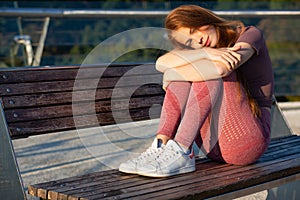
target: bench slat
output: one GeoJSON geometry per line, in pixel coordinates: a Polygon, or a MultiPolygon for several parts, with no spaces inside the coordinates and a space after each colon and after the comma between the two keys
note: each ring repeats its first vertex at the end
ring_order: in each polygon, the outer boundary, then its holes
{"type": "Polygon", "coordinates": [[[132,72],[131,75],[136,74],[149,74],[153,73],[156,74],[158,73],[155,68],[154,63],[144,64],[136,64],[124,63],[122,64],[112,64],[108,66],[106,65],[82,66],[67,66],[43,67],[38,67],[26,68],[28,67],[9,69],[10,68],[0,69],[0,84],[17,83],[35,82],[46,81],[74,80],[75,78],[82,79],[99,78],[99,74],[102,77],[122,77],[125,73],[132,72]],[[77,75],[79,71],[79,76],[77,75]]]}
{"type": "Polygon", "coordinates": [[[67,67],[61,67],[63,68],[58,67],[38,68],[24,68],[10,69],[0,70],[0,84],[15,83],[31,82],[48,81],[53,81],[53,80],[57,81],[70,79],[74,79],[74,77],[76,77],[78,70],[78,66],[69,66],[67,67]],[[48,75],[51,74],[51,76],[48,75]]]}
{"type": "MultiPolygon", "coordinates": [[[[4,84],[0,85],[0,92],[1,96],[8,96],[28,94],[48,93],[59,92],[69,91],[86,90],[97,89],[91,84],[98,83],[97,88],[99,89],[110,88],[114,88],[117,82],[119,81],[120,77],[111,77],[109,78],[94,79],[82,80],[76,80],[76,87],[74,87],[75,80],[54,81],[40,82],[21,83],[9,84],[4,84]]],[[[150,83],[156,80],[161,80],[163,75],[156,73],[158,74],[150,74],[138,75],[130,76],[126,77],[126,81],[124,82],[125,86],[142,86],[136,84],[141,83],[150,83]]],[[[120,86],[124,85],[120,84],[120,86]]]]}
{"type": "MultiPolygon", "coordinates": [[[[174,191],[166,192],[172,195],[176,192],[175,196],[186,190],[190,190],[190,194],[193,194],[193,187],[201,188],[205,193],[205,188],[209,191],[206,195],[214,196],[210,188],[222,188],[222,192],[226,192],[225,187],[228,187],[228,191],[234,191],[238,189],[243,188],[249,187],[250,184],[255,185],[255,181],[269,181],[269,179],[276,179],[276,174],[285,171],[285,173],[289,173],[293,174],[293,166],[289,165],[292,163],[299,169],[298,167],[300,159],[298,154],[300,153],[299,149],[295,145],[293,148],[298,150],[291,155],[283,153],[278,154],[275,159],[267,161],[260,159],[257,164],[243,167],[238,167],[235,169],[227,169],[223,171],[217,171],[213,177],[209,178],[208,173],[205,173],[204,178],[199,178],[199,181],[194,180],[190,179],[194,182],[187,182],[183,184],[187,186],[185,188],[179,185],[173,184],[174,188],[176,188],[174,191]],[[214,178],[219,180],[218,182],[214,182],[214,178]],[[284,170],[288,169],[288,171],[284,170]]],[[[197,175],[201,177],[201,173],[197,175]]],[[[282,174],[278,174],[279,178],[282,174]]],[[[180,182],[179,180],[175,183],[180,182]]]]}
{"type": "MultiPolygon", "coordinates": [[[[100,182],[94,182],[94,185],[86,184],[80,185],[77,183],[78,190],[71,189],[63,191],[65,194],[69,194],[71,196],[81,197],[95,199],[101,199],[106,197],[111,198],[115,197],[118,198],[133,198],[134,196],[138,196],[144,199],[144,196],[148,195],[152,191],[156,192],[160,192],[160,189],[169,189],[175,187],[174,183],[179,182],[183,183],[191,177],[187,177],[179,176],[170,178],[158,179],[149,178],[134,176],[129,179],[122,179],[124,174],[120,174],[121,177],[118,177],[103,184],[100,182]],[[84,192],[81,192],[83,188],[84,192]]],[[[219,165],[218,167],[209,168],[209,163],[201,163],[197,162],[197,166],[202,165],[202,169],[196,169],[199,170],[203,170],[207,169],[211,171],[212,174],[223,172],[230,169],[234,169],[238,166],[220,165],[220,163],[215,163],[215,165],[219,165]]],[[[210,174],[208,172],[205,176],[210,174]]],[[[189,176],[192,174],[185,174],[189,176]]],[[[193,174],[194,177],[197,174],[193,174]]],[[[51,194],[51,192],[48,193],[51,194]]]]}
{"type": "MultiPolygon", "coordinates": [[[[46,194],[48,189],[49,191],[48,195],[50,199],[56,199],[60,193],[72,190],[78,190],[84,193],[87,192],[92,192],[94,187],[98,185],[102,188],[104,192],[110,190],[109,188],[113,185],[119,185],[124,187],[124,183],[133,185],[130,183],[136,184],[137,181],[141,181],[142,178],[146,182],[155,182],[160,180],[158,179],[149,179],[145,177],[140,177],[136,175],[130,175],[122,174],[116,170],[109,170],[107,171],[101,171],[83,175],[81,176],[77,176],[59,180],[51,181],[47,183],[43,183],[37,184],[33,186],[29,186],[29,193],[38,196],[38,192],[46,194]],[[120,179],[120,174],[122,176],[120,179]],[[92,182],[89,180],[93,180],[92,182]]],[[[197,163],[204,163],[209,165],[208,160],[197,160],[197,163]]],[[[211,163],[218,166],[220,165],[216,163],[211,163]]],[[[44,196],[41,198],[45,198],[48,196],[44,196]]]]}
{"type": "Polygon", "coordinates": [[[126,112],[122,111],[115,111],[114,115],[110,112],[93,115],[89,115],[59,118],[40,120],[25,122],[8,123],[11,134],[12,139],[20,138],[35,135],[46,133],[50,133],[54,132],[70,130],[77,128],[81,128],[96,127],[100,125],[103,126],[113,124],[115,124],[115,117],[118,116],[118,123],[122,123],[135,121],[148,120],[153,118],[157,118],[160,116],[160,112],[152,113],[149,117],[149,108],[144,108],[134,109],[130,111],[130,116],[128,116],[126,112]],[[75,127],[74,119],[77,122],[75,127]],[[96,120],[95,115],[97,118],[96,120]]]}
{"type": "Polygon", "coordinates": [[[120,111],[114,112],[114,116],[111,112],[92,115],[79,116],[71,117],[67,117],[51,119],[40,120],[36,121],[9,123],[10,129],[10,134],[13,139],[20,138],[46,133],[50,133],[60,131],[72,130],[78,128],[86,128],[94,126],[103,126],[117,123],[116,122],[116,115],[118,118],[118,123],[122,123],[135,121],[148,120],[153,118],[157,118],[160,116],[160,112],[153,113],[149,117],[149,108],[132,109],[129,117],[124,111],[120,111]],[[74,119],[77,121],[75,126],[74,119]],[[95,120],[99,120],[96,123],[95,120]],[[43,124],[43,127],[40,126],[43,124]]]}
{"type": "Polygon", "coordinates": [[[94,101],[110,99],[113,93],[115,99],[120,98],[130,98],[131,95],[136,96],[149,96],[149,94],[154,95],[164,95],[164,91],[162,89],[160,85],[143,85],[141,90],[136,90],[135,91],[136,87],[132,87],[109,89],[97,89],[95,94],[95,90],[89,90],[77,91],[73,93],[71,92],[51,93],[47,93],[18,96],[11,96],[2,98],[3,105],[5,110],[11,108],[37,107],[51,105],[65,104],[74,102],[89,101],[94,101]]]}
{"type": "MultiPolygon", "coordinates": [[[[218,183],[221,182],[224,184],[220,185],[216,184],[215,180],[211,179],[210,181],[204,180],[198,180],[198,182],[191,182],[183,186],[181,185],[173,186],[173,188],[167,191],[165,189],[163,194],[160,194],[160,192],[153,189],[151,192],[155,192],[155,194],[152,193],[151,198],[158,199],[173,199],[184,193],[188,196],[191,197],[200,199],[207,198],[212,196],[219,195],[220,188],[222,188],[222,193],[227,192],[233,191],[251,186],[267,181],[273,180],[279,177],[286,176],[290,174],[285,172],[285,171],[300,164],[300,158],[299,158],[284,162],[285,166],[281,163],[274,163],[270,166],[266,166],[248,171],[244,171],[242,170],[238,173],[231,174],[227,177],[225,173],[217,173],[221,176],[214,176],[215,179],[218,179],[218,183]],[[260,176],[264,176],[263,180],[260,176]]],[[[120,198],[128,197],[119,195],[120,198]]],[[[161,188],[161,186],[159,185],[156,187],[161,188]]],[[[299,171],[299,167],[296,172],[299,171]]],[[[146,198],[150,196],[146,196],[146,198]]]]}
{"type": "MultiPolygon", "coordinates": [[[[133,197],[144,198],[150,197],[154,199],[158,199],[159,195],[163,199],[171,199],[175,198],[184,194],[193,194],[196,188],[201,191],[204,191],[205,196],[197,196],[200,194],[197,194],[196,198],[205,198],[209,195],[213,195],[212,190],[221,188],[224,192],[224,185],[229,186],[236,181],[238,181],[237,185],[244,181],[241,179],[245,178],[244,180],[249,177],[243,175],[249,175],[249,171],[245,172],[242,168],[239,172],[232,174],[232,170],[225,169],[222,171],[215,171],[211,174],[206,173],[205,174],[194,174],[190,177],[183,177],[182,179],[170,180],[169,179],[165,180],[165,183],[162,181],[150,183],[135,182],[134,185],[129,186],[125,182],[127,188],[121,187],[119,191],[117,185],[111,185],[112,191],[108,191],[104,193],[98,193],[98,189],[94,186],[92,187],[91,196],[89,196],[86,190],[83,195],[81,192],[80,195],[88,199],[96,199],[106,197],[104,196],[110,197],[114,196],[116,198],[128,198],[132,199],[133,197]],[[215,179],[219,179],[217,180],[223,183],[221,185],[216,184],[215,179]],[[205,190],[209,190],[209,194],[205,194],[205,190]],[[195,176],[206,177],[204,178],[195,178],[195,176]],[[186,182],[187,179],[192,181],[186,182]],[[220,176],[216,176],[217,173],[220,176]]],[[[256,178],[256,170],[252,175],[250,172],[250,177],[256,178]]],[[[67,192],[73,196],[78,196],[77,192],[76,194],[67,192]]],[[[231,187],[229,191],[236,189],[231,187]]],[[[291,161],[296,165],[295,160],[291,161]]],[[[275,170],[273,167],[272,165],[272,169],[275,170]]],[[[101,187],[100,185],[97,187],[101,187]]]]}
{"type": "Polygon", "coordinates": [[[114,109],[125,110],[129,106],[130,109],[141,108],[148,108],[156,104],[162,104],[163,100],[163,96],[151,96],[149,97],[135,97],[131,98],[129,103],[121,99],[118,99],[112,102],[109,100],[98,101],[93,103],[85,102],[81,103],[77,103],[76,105],[69,104],[65,105],[58,105],[42,107],[34,108],[25,108],[27,109],[22,108],[10,109],[6,111],[6,118],[8,123],[29,121],[33,121],[43,119],[47,119],[65,117],[69,117],[75,115],[86,115],[95,113],[111,112],[111,105],[114,109]]]}
{"type": "Polygon", "coordinates": [[[80,176],[73,178],[49,182],[48,187],[46,183],[29,187],[29,192],[42,191],[53,199],[56,199],[52,197],[66,197],[76,199],[106,199],[117,198],[144,199],[148,198],[157,199],[174,199],[186,197],[203,199],[223,194],[223,193],[237,190],[254,185],[263,183],[279,179],[283,176],[289,176],[300,172],[300,136],[289,136],[291,137],[277,139],[272,141],[268,150],[255,164],[247,166],[237,166],[217,163],[206,160],[197,161],[197,170],[192,173],[166,178],[161,178],[157,179],[124,174],[114,170],[110,170],[105,172],[94,173],[90,176],[83,176],[80,180],[80,176]],[[285,146],[289,143],[289,147],[285,146]]]}
{"type": "MultiPolygon", "coordinates": [[[[200,169],[194,173],[185,176],[181,176],[158,181],[160,182],[149,183],[145,183],[137,182],[134,187],[127,187],[127,185],[120,188],[120,194],[115,194],[114,198],[127,198],[140,197],[146,198],[150,196],[154,199],[158,199],[158,196],[162,196],[166,199],[170,199],[177,198],[179,194],[183,197],[188,194],[193,195],[196,187],[198,192],[196,197],[201,199],[213,195],[213,190],[221,188],[223,192],[227,186],[229,190],[235,190],[240,187],[247,187],[248,179],[261,177],[261,175],[266,175],[265,173],[270,173],[270,170],[274,170],[277,172],[278,168],[274,169],[273,165],[276,167],[276,163],[280,162],[280,166],[282,166],[282,160],[276,162],[272,161],[268,163],[264,163],[261,165],[252,165],[247,168],[236,166],[228,166],[223,168],[208,172],[208,174],[206,170],[208,168],[202,169],[206,173],[201,173],[200,169]],[[199,193],[205,196],[199,196],[198,197],[199,193]],[[214,181],[218,178],[218,182],[214,181]],[[239,187],[237,188],[233,188],[234,186],[239,187]],[[270,165],[272,169],[269,170],[270,165]]],[[[91,199],[96,199],[101,197],[108,196],[107,194],[95,194],[95,190],[93,194],[90,195],[91,199]]],[[[82,196],[89,199],[85,192],[82,196]]],[[[110,187],[115,190],[119,189],[114,186],[110,187]]],[[[298,165],[299,163],[299,157],[298,159],[298,165]]],[[[293,162],[295,161],[293,158],[293,162]]],[[[288,162],[285,163],[289,164],[288,162]]]]}
{"type": "MultiPolygon", "coordinates": [[[[145,187],[154,192],[160,194],[160,189],[164,189],[165,192],[167,188],[160,188],[163,186],[169,186],[168,180],[156,180],[156,182],[147,182],[147,180],[140,180],[139,182],[135,181],[132,186],[140,186],[140,188],[135,188],[135,194],[130,194],[127,196],[126,195],[122,196],[118,196],[118,193],[120,193],[120,191],[118,191],[117,181],[113,184],[117,184],[110,187],[111,188],[113,188],[113,190],[109,190],[107,187],[108,191],[106,193],[95,195],[95,190],[97,194],[100,188],[101,190],[101,185],[100,181],[98,187],[94,186],[89,194],[93,195],[91,199],[95,199],[102,198],[106,196],[111,198],[114,194],[114,197],[119,198],[117,197],[128,197],[132,198],[132,196],[138,196],[138,198],[143,198],[147,196],[139,196],[143,193],[139,191],[145,191],[145,187]],[[163,185],[160,184],[163,184],[159,182],[163,181],[167,182],[163,185]]],[[[174,191],[171,192],[178,191],[178,186],[174,186],[174,183],[182,182],[190,178],[190,177],[183,177],[180,181],[177,177],[176,180],[170,180],[173,184],[174,191]]],[[[123,183],[123,188],[121,184],[121,191],[126,193],[127,194],[127,183],[123,183]],[[124,187],[124,184],[126,184],[126,187],[124,187]]],[[[214,171],[211,178],[214,180],[215,177],[214,174],[222,173],[219,171],[214,171]]],[[[85,195],[82,194],[85,198],[89,196],[84,196],[88,193],[89,192],[84,189],[84,193],[85,195]]],[[[189,188],[192,186],[189,184],[187,184],[187,188],[189,188]]],[[[199,182],[203,183],[204,180],[200,179],[199,182]]],[[[197,175],[194,174],[191,178],[192,178],[197,175]]],[[[205,174],[206,178],[208,174],[205,174]]],[[[207,188],[207,185],[205,185],[205,188],[207,188]]],[[[203,174],[199,176],[204,176],[203,174]]],[[[198,185],[197,188],[199,189],[198,185]]],[[[224,169],[223,172],[225,171],[224,169]]],[[[151,198],[153,197],[152,195],[151,198]]]]}

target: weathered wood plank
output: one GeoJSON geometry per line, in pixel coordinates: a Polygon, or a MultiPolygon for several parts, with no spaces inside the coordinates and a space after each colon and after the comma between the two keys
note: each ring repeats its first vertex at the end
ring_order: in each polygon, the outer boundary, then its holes
{"type": "Polygon", "coordinates": [[[7,84],[0,84],[0,96],[8,96],[28,94],[47,93],[60,92],[71,91],[86,90],[111,88],[119,87],[134,86],[142,86],[137,84],[149,83],[157,81],[162,79],[162,75],[157,73],[158,74],[148,74],[129,76],[126,77],[126,80],[122,79],[124,81],[117,86],[116,85],[120,79],[120,77],[114,77],[104,78],[76,80],[76,87],[74,86],[75,80],[52,81],[40,82],[21,83],[7,84]],[[96,87],[95,83],[98,83],[96,87]]]}
{"type": "Polygon", "coordinates": [[[266,183],[259,184],[245,188],[239,189],[240,190],[231,191],[227,193],[212,197],[209,197],[209,200],[222,200],[227,199],[229,200],[234,199],[252,194],[273,188],[279,187],[288,183],[294,182],[298,180],[300,180],[300,174],[295,174],[288,176],[284,176],[279,179],[274,180],[266,183]]]}
{"type": "Polygon", "coordinates": [[[287,137],[276,138],[276,140],[272,140],[267,151],[272,151],[274,147],[275,148],[279,147],[281,149],[283,144],[284,145],[286,144],[288,145],[292,143],[298,143],[300,141],[300,137],[299,137],[296,135],[289,135],[291,136],[287,137]]]}
{"type": "MultiPolygon", "coordinates": [[[[240,188],[240,186],[238,187],[233,187],[233,185],[237,185],[241,183],[240,179],[245,173],[240,173],[242,174],[238,174],[235,176],[230,176],[230,178],[220,177],[216,177],[219,181],[223,181],[225,187],[219,188],[208,184],[213,184],[215,183],[211,181],[207,181],[207,185],[203,186],[200,186],[194,183],[190,183],[190,185],[173,187],[173,189],[168,191],[163,191],[166,192],[162,194],[161,195],[159,191],[154,191],[145,197],[146,198],[163,199],[179,199],[178,196],[181,195],[181,199],[187,198],[202,199],[211,197],[216,195],[220,195],[224,193],[221,192],[227,192],[234,191],[240,188]],[[199,193],[196,192],[199,191],[199,193]],[[157,196],[160,195],[162,196],[157,196]]],[[[247,173],[246,175],[252,176],[247,178],[250,182],[254,180],[258,180],[260,175],[254,172],[250,173],[247,173]]],[[[245,185],[244,184],[242,188],[246,188],[252,186],[252,184],[248,186],[245,185]]],[[[276,169],[272,168],[273,170],[268,171],[271,175],[275,176],[274,175],[271,171],[272,171],[276,169]]],[[[292,164],[296,165],[295,163],[290,162],[286,164],[292,164]]],[[[279,177],[283,175],[284,174],[280,174],[279,177]]],[[[277,168],[277,165],[273,166],[277,168]]],[[[285,171],[285,168],[281,169],[285,171]]],[[[131,197],[129,198],[133,199],[135,198],[131,197]]],[[[160,185],[157,187],[160,188],[160,185]]],[[[95,198],[90,198],[93,199],[95,198]]]]}
{"type": "Polygon", "coordinates": [[[0,84],[11,83],[33,82],[44,81],[48,81],[57,80],[55,81],[66,80],[67,78],[71,79],[75,79],[73,78],[76,77],[78,70],[78,66],[71,66],[67,67],[61,67],[63,68],[56,67],[51,68],[53,67],[46,68],[48,67],[42,68],[26,68],[8,69],[4,69],[0,70],[0,84]],[[51,74],[51,76],[48,75],[51,74]]]}
{"type": "MultiPolygon", "coordinates": [[[[120,174],[122,175],[113,181],[109,183],[101,184],[101,182],[95,182],[93,186],[83,185],[79,186],[84,189],[84,193],[78,189],[77,191],[72,190],[65,190],[64,192],[74,196],[84,197],[88,199],[92,197],[100,199],[107,197],[109,198],[114,197],[118,197],[118,195],[122,195],[124,191],[134,189],[134,192],[138,192],[141,196],[143,192],[138,191],[143,191],[148,189],[153,190],[160,190],[155,187],[164,183],[168,185],[172,184],[177,181],[184,181],[186,177],[180,176],[167,178],[159,179],[143,177],[138,176],[125,180],[121,179],[124,174],[120,174]]],[[[220,162],[218,167],[214,167],[211,169],[206,165],[209,163],[205,163],[204,168],[212,171],[212,173],[216,173],[219,171],[224,171],[225,166],[229,169],[231,168],[235,168],[236,166],[220,165],[220,162]]],[[[190,176],[191,174],[185,174],[190,176]]]]}
{"type": "Polygon", "coordinates": [[[135,120],[140,120],[149,119],[152,117],[159,117],[160,109],[152,109],[150,114],[149,109],[156,104],[162,104],[164,92],[160,84],[162,76],[155,68],[154,63],[144,64],[136,64],[128,63],[126,64],[113,64],[109,66],[104,65],[84,66],[39,67],[26,68],[0,69],[0,88],[1,102],[5,112],[6,118],[12,138],[25,137],[31,135],[41,134],[78,128],[112,124],[116,122],[120,123],[135,120]],[[93,114],[96,114],[96,120],[93,120],[93,114]],[[129,111],[130,116],[123,111],[129,111]],[[113,118],[118,115],[118,119],[113,118]],[[76,121],[76,128],[74,121],[76,121]]]}
{"type": "MultiPolygon", "coordinates": [[[[272,141],[270,147],[269,153],[274,151],[278,152],[271,156],[265,155],[255,164],[247,166],[236,166],[211,162],[207,160],[203,160],[197,163],[197,171],[192,173],[166,178],[159,179],[142,177],[135,175],[129,175],[120,173],[115,170],[108,171],[106,176],[103,171],[99,174],[95,173],[94,176],[74,179],[66,179],[68,185],[62,184],[63,180],[56,182],[51,182],[48,193],[50,195],[57,196],[61,193],[68,197],[77,198],[93,199],[128,198],[132,199],[147,198],[161,199],[191,198],[205,198],[236,190],[258,184],[278,179],[283,176],[291,175],[296,173],[300,173],[300,161],[299,136],[293,136],[272,141]],[[281,151],[287,148],[285,145],[290,145],[287,150],[281,151]],[[297,142],[292,141],[297,139],[297,142]]],[[[43,184],[43,190],[47,190],[46,184],[43,184]]]]}
{"type": "MultiPolygon", "coordinates": [[[[254,168],[251,166],[252,170],[244,170],[243,167],[238,167],[234,169],[229,168],[234,166],[229,166],[222,171],[214,171],[214,173],[209,173],[201,174],[200,171],[195,171],[197,172],[191,174],[187,174],[183,176],[179,176],[172,178],[163,179],[159,179],[159,182],[143,183],[142,185],[139,181],[134,187],[127,187],[127,184],[120,189],[113,187],[115,192],[113,197],[118,199],[119,198],[130,198],[137,197],[142,198],[150,196],[155,199],[162,194],[166,199],[173,198],[182,198],[187,197],[184,195],[192,194],[196,191],[206,193],[207,190],[208,194],[205,195],[212,195],[212,190],[221,188],[222,192],[232,181],[244,182],[240,180],[246,175],[250,173],[250,176],[245,176],[249,179],[253,175],[254,175],[258,172],[263,171],[266,166],[254,168]],[[193,188],[190,192],[185,192],[191,188],[193,188]],[[171,196],[166,197],[167,193],[171,196]],[[173,195],[175,191],[178,194],[173,195]],[[118,190],[121,194],[117,194],[118,190]],[[193,189],[197,188],[197,190],[193,189]]],[[[90,196],[85,196],[87,193],[82,194],[84,198],[91,199],[95,199],[99,198],[108,197],[109,199],[109,193],[103,194],[102,193],[98,194],[97,188],[93,187],[94,191],[90,196]]],[[[274,170],[273,166],[274,162],[268,164],[274,170]]],[[[196,196],[202,199],[208,196],[196,196]]]]}
{"type": "Polygon", "coordinates": [[[122,111],[115,111],[114,115],[110,112],[105,113],[101,113],[94,115],[89,115],[69,117],[49,119],[24,122],[8,123],[11,136],[13,139],[46,133],[50,133],[54,132],[70,130],[77,128],[86,128],[95,126],[104,126],[106,125],[115,124],[115,116],[118,116],[118,123],[132,122],[133,121],[148,120],[152,118],[158,118],[160,115],[160,113],[154,113],[149,116],[149,108],[145,107],[147,108],[134,109],[130,111],[130,116],[128,116],[126,112],[122,111]],[[76,127],[74,122],[74,121],[76,122],[76,127]]]}
{"type": "Polygon", "coordinates": [[[33,67],[29,68],[23,67],[24,68],[4,69],[0,69],[0,84],[7,83],[19,83],[28,82],[51,81],[74,80],[75,78],[82,79],[96,78],[103,77],[118,77],[122,76],[130,71],[130,75],[146,73],[144,74],[158,73],[155,69],[154,63],[144,64],[136,64],[125,63],[121,64],[112,64],[108,66],[104,65],[84,66],[67,66],[43,67],[33,67]]]}
{"type": "MultiPolygon", "coordinates": [[[[166,199],[182,197],[181,198],[187,197],[189,195],[198,195],[194,197],[201,199],[214,195],[215,191],[217,195],[219,190],[223,191],[221,192],[226,192],[225,188],[229,187],[228,188],[230,191],[238,189],[240,187],[247,187],[248,181],[253,175],[256,181],[260,176],[269,176],[271,169],[276,171],[273,166],[277,167],[276,162],[270,162],[267,166],[265,162],[263,166],[256,165],[251,166],[247,169],[243,169],[243,167],[231,168],[233,166],[229,166],[221,171],[215,171],[211,174],[209,173],[201,174],[201,171],[197,171],[194,173],[167,179],[160,181],[156,183],[146,183],[137,185],[134,187],[124,188],[120,189],[121,194],[113,196],[116,198],[123,198],[144,197],[144,195],[147,197],[151,196],[151,198],[157,199],[157,196],[163,195],[166,199]],[[237,188],[233,188],[234,185],[237,188]],[[168,193],[169,197],[166,196],[168,193]],[[178,193],[174,195],[174,193],[178,193]]],[[[108,195],[99,194],[99,196],[96,191],[90,196],[85,196],[87,193],[83,194],[85,198],[90,199],[95,199],[108,195]]],[[[284,162],[287,164],[293,163],[297,165],[294,160],[290,162],[284,162]]],[[[278,167],[282,166],[282,161],[280,161],[278,167]]],[[[271,177],[276,179],[273,173],[271,177]]],[[[287,167],[283,169],[287,169],[287,167]]]]}
{"type": "MultiPolygon", "coordinates": [[[[182,176],[171,179],[170,178],[165,180],[159,179],[147,181],[135,180],[135,182],[123,183],[124,184],[119,186],[120,182],[115,182],[115,185],[110,185],[106,189],[106,193],[100,190],[104,188],[99,184],[95,186],[91,186],[91,191],[84,190],[84,192],[78,194],[68,191],[69,195],[83,197],[87,199],[112,198],[128,198],[132,199],[133,197],[144,198],[150,197],[156,199],[162,194],[163,199],[175,198],[179,197],[182,198],[184,193],[189,189],[194,188],[187,194],[193,194],[193,191],[204,191],[209,190],[207,196],[212,194],[209,186],[218,189],[223,188],[214,181],[217,179],[225,185],[228,185],[230,181],[240,181],[240,179],[243,175],[244,170],[240,169],[240,171],[235,173],[236,177],[230,174],[230,171],[215,171],[210,174],[206,173],[205,175],[201,174],[194,174],[190,177],[182,176]],[[192,180],[192,182],[186,183],[186,180],[192,180]],[[221,173],[219,177],[214,175],[221,173]],[[195,182],[199,175],[200,179],[195,182]],[[226,173],[231,175],[229,177],[226,173]],[[182,183],[181,185],[175,183],[182,183]],[[170,195],[169,197],[165,195],[170,195]]],[[[204,198],[200,196],[201,199],[204,198]]]]}
{"type": "Polygon", "coordinates": [[[141,96],[160,95],[164,95],[164,91],[162,89],[160,85],[154,84],[142,85],[140,90],[134,86],[121,88],[108,89],[86,90],[72,92],[72,91],[68,92],[64,92],[46,93],[36,94],[17,96],[10,96],[2,97],[2,101],[3,103],[4,109],[16,108],[35,107],[64,104],[75,102],[94,101],[102,100],[106,100],[112,98],[113,100],[119,98],[130,98],[132,94],[135,97],[141,96]]]}
{"type": "MultiPolygon", "coordinates": [[[[152,181],[155,182],[160,180],[158,179],[151,179],[144,177],[140,177],[136,175],[123,174],[115,170],[110,170],[106,171],[97,172],[81,176],[73,177],[61,180],[53,181],[47,183],[36,184],[35,187],[29,186],[29,193],[34,195],[36,185],[37,187],[45,192],[49,190],[48,197],[50,199],[56,199],[59,193],[65,192],[70,190],[85,193],[93,191],[94,186],[98,186],[103,187],[106,191],[110,191],[112,185],[116,185],[123,186],[131,183],[136,185],[136,182],[143,180],[146,182],[152,181]]],[[[198,160],[198,163],[207,163],[207,160],[198,160]]],[[[215,162],[214,165],[218,165],[215,162]]]]}
{"type": "MultiPolygon", "coordinates": [[[[73,177],[63,180],[59,180],[50,182],[50,185],[41,184],[37,184],[39,185],[39,190],[41,190],[43,194],[44,193],[48,193],[48,198],[51,199],[58,199],[59,195],[63,193],[62,191],[69,190],[71,189],[76,190],[78,187],[83,193],[85,190],[84,188],[80,188],[80,185],[85,184],[91,183],[95,184],[97,182],[103,183],[103,187],[106,183],[108,183],[116,181],[116,178],[119,177],[119,172],[116,170],[110,170],[108,171],[100,172],[96,172],[81,176],[73,177]],[[90,181],[93,180],[92,182],[90,181]],[[52,190],[55,189],[57,190],[52,190]]],[[[29,188],[29,193],[33,195],[35,195],[35,188],[31,186],[29,188]]],[[[124,176],[122,180],[130,179],[132,178],[132,174],[128,176],[124,176]]]]}
{"type": "Polygon", "coordinates": [[[126,110],[127,108],[131,109],[140,108],[148,108],[156,104],[162,104],[163,100],[163,96],[151,96],[147,97],[134,97],[129,100],[129,102],[121,99],[116,99],[115,101],[107,100],[99,101],[91,103],[87,102],[78,103],[73,105],[74,104],[68,104],[39,107],[35,108],[28,108],[12,109],[6,110],[6,118],[8,123],[29,121],[36,120],[56,118],[67,117],[81,115],[86,115],[95,113],[110,112],[112,111],[111,106],[116,110],[126,110]]]}
{"type": "MultiPolygon", "coordinates": [[[[278,159],[277,161],[273,161],[261,163],[244,167],[240,167],[236,169],[232,170],[228,170],[221,172],[216,172],[210,179],[207,174],[203,175],[199,174],[194,174],[194,177],[186,177],[186,180],[180,181],[174,181],[169,187],[167,184],[163,185],[157,185],[158,191],[154,189],[151,190],[151,187],[145,192],[146,196],[145,198],[150,197],[156,199],[163,199],[157,196],[165,197],[167,199],[176,199],[180,194],[182,198],[188,196],[201,199],[227,192],[237,190],[241,188],[246,188],[252,185],[256,185],[256,184],[270,181],[280,177],[284,175],[285,176],[289,174],[299,173],[300,169],[299,170],[300,159],[298,155],[294,155],[287,159],[278,159]]],[[[134,196],[143,195],[138,192],[134,193],[129,193],[131,191],[126,191],[128,194],[121,195],[115,198],[133,198],[134,196]]]]}

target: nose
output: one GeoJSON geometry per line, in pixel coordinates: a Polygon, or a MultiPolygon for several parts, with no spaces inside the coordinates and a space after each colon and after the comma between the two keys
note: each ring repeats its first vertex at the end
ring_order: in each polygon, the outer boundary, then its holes
{"type": "Polygon", "coordinates": [[[198,31],[194,33],[193,36],[193,40],[197,42],[198,44],[203,45],[204,40],[203,42],[204,38],[203,33],[202,33],[199,31],[198,31]]]}
{"type": "Polygon", "coordinates": [[[201,37],[199,41],[199,45],[200,43],[202,46],[203,42],[203,37],[201,37]]]}
{"type": "Polygon", "coordinates": [[[198,33],[199,34],[195,34],[191,35],[194,42],[201,45],[202,43],[203,45],[203,36],[202,35],[198,33]]]}

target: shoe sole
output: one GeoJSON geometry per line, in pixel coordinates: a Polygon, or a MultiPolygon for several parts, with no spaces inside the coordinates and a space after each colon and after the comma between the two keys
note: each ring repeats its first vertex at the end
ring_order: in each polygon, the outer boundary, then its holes
{"type": "Polygon", "coordinates": [[[133,171],[121,169],[119,169],[117,170],[123,173],[130,174],[137,174],[137,171],[133,171]]]}
{"type": "Polygon", "coordinates": [[[177,170],[170,173],[163,174],[159,174],[155,172],[137,172],[137,174],[143,176],[159,178],[168,177],[181,174],[193,172],[196,170],[195,167],[196,166],[189,166],[191,167],[187,167],[181,168],[177,170]]]}

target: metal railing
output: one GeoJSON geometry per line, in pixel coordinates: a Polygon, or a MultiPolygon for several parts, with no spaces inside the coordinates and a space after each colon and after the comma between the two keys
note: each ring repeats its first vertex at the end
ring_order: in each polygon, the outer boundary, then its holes
{"type": "MultiPolygon", "coordinates": [[[[135,17],[139,16],[148,17],[154,17],[165,16],[171,11],[167,10],[109,10],[91,9],[87,10],[71,9],[61,9],[39,8],[0,8],[0,16],[5,17],[53,17],[57,18],[68,17],[72,18],[89,17],[120,17],[124,16],[129,17],[135,17]]],[[[227,11],[214,11],[217,15],[224,16],[230,16],[253,17],[262,17],[264,16],[269,17],[300,16],[300,11],[294,10],[263,10],[259,11],[251,10],[229,10],[227,11]]]]}

